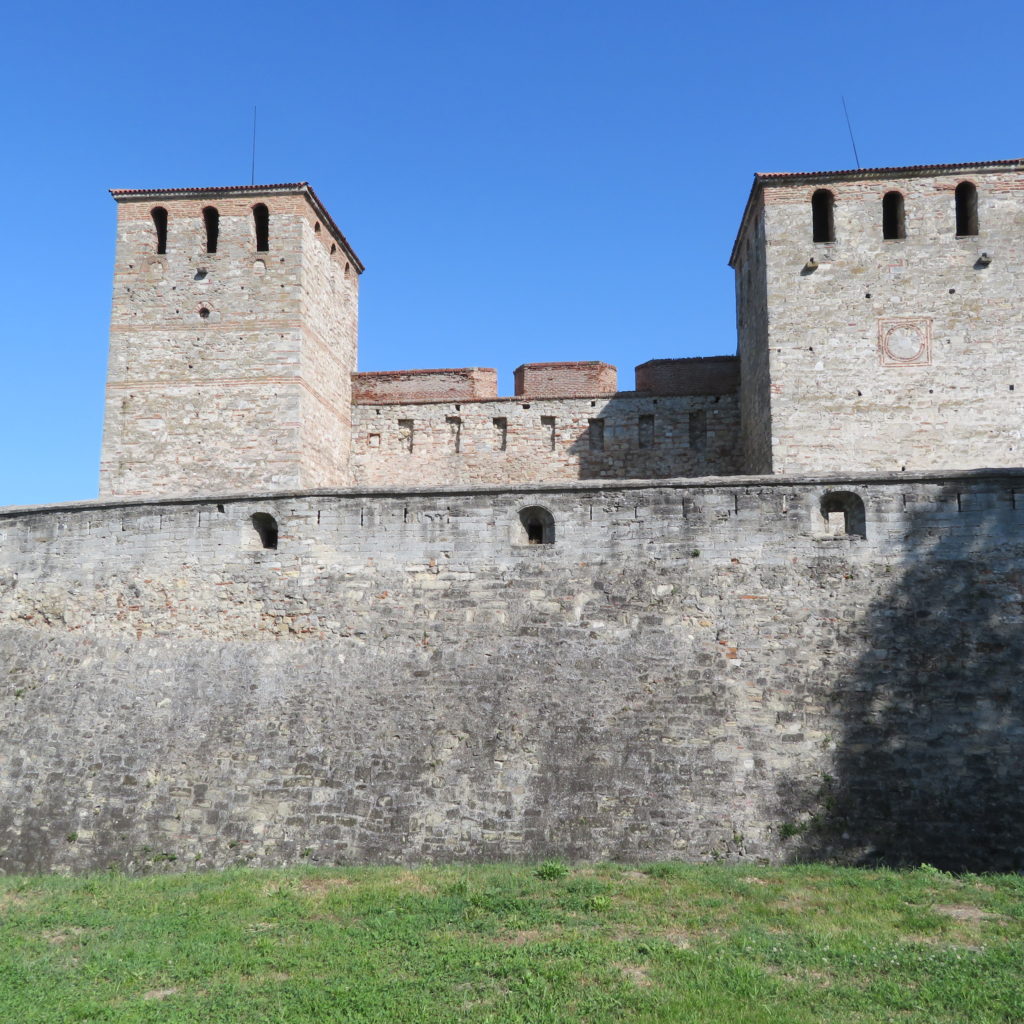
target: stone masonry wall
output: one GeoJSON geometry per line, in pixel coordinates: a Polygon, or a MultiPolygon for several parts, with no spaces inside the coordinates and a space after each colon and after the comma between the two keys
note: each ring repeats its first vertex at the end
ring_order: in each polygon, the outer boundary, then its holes
{"type": "Polygon", "coordinates": [[[731,261],[736,273],[737,336],[740,364],[740,411],[743,466],[746,472],[768,473],[773,471],[772,454],[772,402],[769,343],[769,318],[764,211],[760,196],[755,196],[755,204],[750,216],[741,227],[731,261]]]}
{"type": "Polygon", "coordinates": [[[219,488],[307,486],[344,483],[349,445],[348,380],[356,362],[357,274],[323,227],[317,232],[318,215],[304,195],[251,192],[241,196],[216,193],[180,197],[170,193],[120,200],[100,492],[106,495],[203,494],[219,488]],[[270,251],[257,253],[252,207],[260,201],[270,209],[270,251]],[[220,213],[217,252],[207,253],[202,211],[205,206],[214,206],[220,213]],[[151,210],[158,205],[168,210],[167,252],[159,255],[151,210]]]}
{"type": "MultiPolygon", "coordinates": [[[[881,470],[1019,465],[1022,461],[1024,388],[1019,343],[1024,334],[1024,165],[998,168],[972,167],[958,173],[913,172],[862,178],[854,174],[826,179],[767,180],[764,186],[769,317],[759,342],[770,361],[772,466],[774,472],[881,470]],[[812,243],[811,196],[820,187],[834,192],[834,243],[812,243]],[[957,237],[954,190],[965,179],[977,186],[979,234],[957,237]],[[899,192],[904,199],[906,238],[882,238],[882,199],[887,192],[899,192]],[[817,270],[805,269],[810,257],[817,259],[817,270]]],[[[752,307],[740,316],[762,316],[752,307]]]]}
{"type": "Polygon", "coordinates": [[[1024,867],[1024,695],[1021,688],[1024,473],[851,479],[745,478],[651,484],[299,493],[7,510],[0,523],[0,870],[166,870],[227,865],[564,857],[787,860],[813,856],[973,869],[1024,867]],[[523,522],[539,506],[552,516],[553,544],[528,544],[523,522]],[[252,522],[255,513],[276,517],[279,546],[266,549],[252,522]]]}
{"type": "Polygon", "coordinates": [[[649,396],[626,393],[611,397],[404,404],[355,405],[354,409],[352,468],[354,483],[367,486],[483,483],[510,484],[581,479],[656,478],[736,473],[740,469],[736,396],[649,396]]]}

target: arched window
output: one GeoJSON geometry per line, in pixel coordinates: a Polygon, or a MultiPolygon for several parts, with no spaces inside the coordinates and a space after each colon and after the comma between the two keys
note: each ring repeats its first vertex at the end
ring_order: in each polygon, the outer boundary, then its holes
{"type": "Polygon", "coordinates": [[[518,543],[525,545],[553,544],[555,540],[555,524],[552,514],[546,509],[540,506],[530,506],[519,511],[519,529],[518,543]]]}
{"type": "Polygon", "coordinates": [[[969,181],[963,181],[956,188],[955,193],[956,215],[956,236],[971,236],[979,234],[977,190],[975,185],[969,181]]]}
{"type": "Polygon", "coordinates": [[[835,241],[833,216],[834,198],[832,191],[824,189],[819,189],[811,196],[813,240],[816,243],[826,243],[835,241]]]}
{"type": "Polygon", "coordinates": [[[162,207],[155,207],[151,210],[151,214],[156,234],[156,254],[166,254],[167,240],[168,214],[166,209],[162,207]]]}
{"type": "Polygon", "coordinates": [[[267,206],[263,203],[254,205],[252,209],[256,240],[256,252],[269,252],[269,212],[267,206]]]}
{"type": "Polygon", "coordinates": [[[278,525],[275,517],[267,513],[254,513],[251,517],[252,526],[256,532],[263,549],[276,549],[278,545],[278,525]]]}
{"type": "Polygon", "coordinates": [[[851,536],[866,538],[865,506],[862,499],[856,493],[845,491],[833,491],[825,494],[821,500],[820,510],[826,534],[832,536],[851,536]]]}
{"type": "Polygon", "coordinates": [[[219,230],[219,213],[217,209],[212,207],[206,207],[202,210],[206,236],[206,253],[217,253],[219,230]]]}
{"type": "Polygon", "coordinates": [[[901,192],[892,191],[885,194],[882,204],[882,226],[884,239],[902,239],[906,238],[905,225],[904,198],[901,192]]]}

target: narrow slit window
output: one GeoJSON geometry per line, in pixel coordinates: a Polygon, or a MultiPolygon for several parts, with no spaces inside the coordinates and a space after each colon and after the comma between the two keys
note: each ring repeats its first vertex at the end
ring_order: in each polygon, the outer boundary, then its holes
{"type": "Polygon", "coordinates": [[[589,419],[588,428],[589,447],[591,451],[603,451],[605,444],[605,423],[603,418],[589,419]]]}
{"type": "Polygon", "coordinates": [[[206,237],[206,253],[216,253],[218,248],[219,230],[219,211],[214,207],[206,207],[202,210],[206,237]]]}
{"type": "Polygon", "coordinates": [[[256,204],[252,209],[256,240],[256,252],[266,252],[270,251],[269,240],[269,210],[265,204],[256,204]]]}
{"type": "Polygon", "coordinates": [[[955,192],[956,220],[956,235],[961,236],[973,236],[979,234],[978,205],[977,187],[971,181],[964,181],[957,186],[955,192]]]}
{"type": "Polygon", "coordinates": [[[813,242],[818,243],[829,243],[834,241],[834,197],[831,191],[824,189],[819,189],[813,193],[811,202],[812,210],[812,220],[813,242]]]}
{"type": "Polygon", "coordinates": [[[495,448],[499,451],[506,451],[507,447],[507,433],[508,429],[506,417],[496,417],[492,420],[495,433],[495,448]]]}
{"type": "Polygon", "coordinates": [[[461,444],[462,422],[461,417],[449,416],[446,419],[452,441],[453,451],[457,454],[461,452],[461,444]]]}
{"type": "Polygon", "coordinates": [[[689,446],[694,458],[703,459],[707,445],[707,435],[706,412],[702,410],[696,410],[689,413],[688,419],[689,437],[689,446]]]}
{"type": "Polygon", "coordinates": [[[554,451],[556,447],[556,418],[552,416],[542,416],[541,419],[542,432],[547,435],[548,444],[549,450],[554,451]]]}
{"type": "Polygon", "coordinates": [[[904,198],[900,192],[892,191],[885,194],[882,204],[882,223],[884,239],[902,239],[906,238],[905,225],[904,198]]]}
{"type": "Polygon", "coordinates": [[[639,417],[638,426],[638,444],[639,448],[644,449],[650,448],[654,446],[654,414],[644,414],[639,417]]]}
{"type": "Polygon", "coordinates": [[[166,209],[162,207],[156,207],[151,210],[151,214],[156,234],[156,254],[166,254],[167,248],[168,213],[166,209]]]}

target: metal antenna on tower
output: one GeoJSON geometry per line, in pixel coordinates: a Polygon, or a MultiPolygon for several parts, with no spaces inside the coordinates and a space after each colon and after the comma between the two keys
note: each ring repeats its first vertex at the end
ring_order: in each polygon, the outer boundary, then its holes
{"type": "Polygon", "coordinates": [[[251,179],[250,184],[254,186],[255,180],[255,165],[256,143],[256,107],[254,104],[253,111],[252,144],[251,153],[251,179]]]}
{"type": "Polygon", "coordinates": [[[861,166],[858,153],[846,104],[845,97],[841,96],[844,113],[851,141],[857,169],[860,170],[861,166]]]}

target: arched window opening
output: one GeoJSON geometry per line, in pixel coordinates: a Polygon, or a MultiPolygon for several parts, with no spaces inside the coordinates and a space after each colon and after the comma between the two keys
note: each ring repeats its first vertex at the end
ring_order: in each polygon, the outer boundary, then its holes
{"type": "Polygon", "coordinates": [[[892,191],[885,194],[882,204],[882,223],[884,239],[902,239],[906,238],[905,227],[904,196],[899,192],[892,191]]]}
{"type": "Polygon", "coordinates": [[[256,252],[269,252],[269,212],[266,204],[256,204],[252,209],[256,240],[256,252]]]}
{"type": "Polygon", "coordinates": [[[843,491],[833,491],[824,495],[821,500],[820,510],[826,534],[830,536],[850,536],[866,539],[865,507],[862,499],[856,493],[843,491]]]}
{"type": "Polygon", "coordinates": [[[555,540],[555,524],[552,514],[546,509],[540,506],[533,506],[522,509],[519,513],[520,534],[518,543],[526,545],[542,545],[553,544],[555,540]]]}
{"type": "Polygon", "coordinates": [[[206,236],[206,253],[217,253],[219,230],[219,211],[214,207],[205,207],[202,212],[206,236]]]}
{"type": "Polygon", "coordinates": [[[275,517],[267,513],[254,513],[251,517],[251,521],[263,549],[276,549],[278,545],[278,525],[275,517]]]}
{"type": "Polygon", "coordinates": [[[162,207],[155,207],[151,210],[151,214],[156,234],[156,253],[161,255],[166,254],[167,243],[168,213],[166,209],[162,207]]]}
{"type": "Polygon", "coordinates": [[[828,243],[834,241],[834,220],[833,216],[834,202],[834,197],[831,191],[824,189],[819,189],[811,196],[813,241],[817,243],[828,243]]]}
{"type": "Polygon", "coordinates": [[[955,192],[956,216],[956,235],[961,236],[972,236],[979,234],[978,211],[978,200],[976,187],[972,182],[964,181],[957,186],[955,192]]]}

